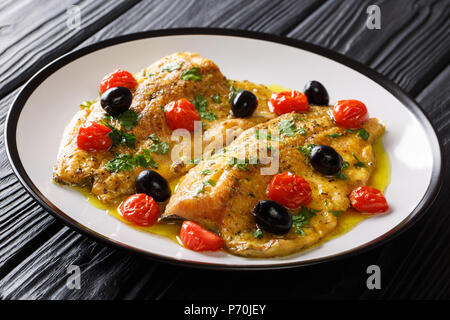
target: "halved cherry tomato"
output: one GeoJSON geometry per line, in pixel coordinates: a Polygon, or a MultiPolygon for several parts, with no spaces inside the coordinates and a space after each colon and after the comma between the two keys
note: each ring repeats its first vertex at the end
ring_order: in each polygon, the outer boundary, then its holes
{"type": "Polygon", "coordinates": [[[270,101],[269,107],[270,111],[275,113],[279,115],[295,111],[295,112],[299,113],[308,111],[309,107],[309,103],[306,95],[299,91],[294,90],[290,91],[286,91],[272,94],[270,101]]]}
{"type": "Polygon", "coordinates": [[[160,212],[158,205],[153,198],[142,193],[132,195],[125,200],[119,207],[119,212],[125,220],[127,220],[137,225],[142,226],[152,226],[156,221],[159,216],[160,212]]]}
{"type": "Polygon", "coordinates": [[[364,103],[358,100],[340,100],[333,106],[332,110],[334,118],[337,124],[342,127],[347,128],[359,128],[364,122],[368,120],[369,116],[367,109],[364,103]]]}
{"type": "Polygon", "coordinates": [[[101,94],[102,94],[109,89],[113,87],[125,87],[131,90],[135,90],[138,85],[138,83],[134,77],[130,72],[120,69],[118,69],[113,72],[107,75],[103,78],[100,84],[100,90],[101,94]]]}
{"type": "Polygon", "coordinates": [[[385,198],[381,191],[375,188],[368,186],[362,186],[355,189],[351,192],[350,197],[351,205],[357,210],[364,213],[382,213],[388,211],[389,207],[385,198]]]}
{"type": "Polygon", "coordinates": [[[289,172],[285,172],[285,173],[274,175],[268,187],[267,193],[269,198],[270,199],[290,209],[298,208],[302,205],[309,203],[311,200],[311,189],[309,183],[302,177],[295,174],[289,172]]]}
{"type": "Polygon", "coordinates": [[[194,130],[194,121],[200,121],[201,119],[194,105],[187,99],[184,98],[176,101],[173,101],[166,105],[164,109],[165,111],[166,121],[171,130],[175,130],[181,128],[186,129],[191,132],[195,131],[194,130]]]}
{"type": "Polygon", "coordinates": [[[185,221],[182,225],[180,233],[180,237],[185,247],[191,250],[196,251],[215,251],[221,249],[224,245],[224,240],[212,232],[208,231],[198,224],[194,222],[190,221],[185,221]]]}
{"type": "Polygon", "coordinates": [[[100,123],[94,122],[90,122],[80,127],[77,138],[77,144],[78,148],[90,152],[103,152],[108,150],[112,145],[112,141],[108,134],[112,130],[100,123]]]}

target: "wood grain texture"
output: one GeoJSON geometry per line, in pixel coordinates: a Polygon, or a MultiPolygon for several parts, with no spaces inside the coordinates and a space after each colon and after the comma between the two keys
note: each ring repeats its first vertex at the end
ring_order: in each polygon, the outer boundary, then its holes
{"type": "MultiPolygon", "coordinates": [[[[444,215],[449,204],[442,200],[432,207],[429,214],[433,219],[422,222],[400,237],[387,245],[356,257],[328,264],[299,269],[268,272],[223,272],[186,269],[150,262],[104,246],[62,226],[35,204],[19,185],[4,157],[0,157],[0,258],[0,299],[63,299],[202,298],[207,299],[228,297],[243,298],[324,298],[391,297],[449,297],[448,264],[448,229],[450,222],[444,215]],[[365,287],[366,269],[369,264],[379,264],[383,271],[383,291],[368,293],[365,287]],[[82,272],[82,290],[67,290],[67,268],[71,264],[79,265],[82,272]],[[236,279],[240,279],[240,290],[236,290],[236,279]],[[214,279],[215,290],[211,291],[211,279],[214,279]],[[275,288],[268,293],[267,286],[275,288]],[[195,279],[207,279],[200,283],[195,279]],[[194,287],[195,291],[185,289],[194,287]]],[[[280,1],[184,1],[154,1],[148,0],[132,6],[116,19],[117,11],[108,16],[99,15],[100,23],[92,16],[92,28],[74,36],[73,41],[67,41],[64,29],[61,44],[55,43],[58,55],[72,48],[82,46],[118,35],[161,28],[207,26],[253,30],[284,34],[336,50],[374,67],[413,93],[420,93],[418,99],[437,126],[448,147],[450,132],[448,119],[449,107],[449,68],[442,71],[448,63],[448,1],[280,1]],[[369,30],[364,26],[368,4],[378,4],[382,11],[382,30],[369,30]],[[439,75],[431,84],[427,85],[435,75],[439,75]]],[[[0,101],[0,125],[3,126],[6,106],[11,102],[15,92],[0,101]]],[[[34,63],[39,64],[52,59],[51,52],[38,50],[34,63]]],[[[34,71],[24,74],[22,66],[11,89],[24,82],[34,71]]],[[[44,40],[53,39],[54,35],[35,39],[34,48],[47,48],[44,40]]],[[[46,18],[40,22],[44,26],[60,16],[52,17],[41,12],[46,18]]],[[[17,6],[29,3],[23,0],[9,4],[17,6]]],[[[4,154],[3,136],[0,143],[0,152],[4,154]]],[[[8,70],[13,67],[8,63],[0,68],[8,70]]],[[[18,50],[13,42],[8,50],[18,50]]],[[[6,30],[0,25],[0,34],[6,30]]],[[[17,46],[24,46],[20,39],[17,46]]],[[[89,5],[90,1],[80,1],[89,5]]]]}
{"type": "Polygon", "coordinates": [[[0,33],[1,37],[0,50],[0,98],[27,80],[37,71],[48,63],[75,47],[79,43],[119,15],[135,4],[136,0],[109,1],[107,6],[100,1],[91,0],[69,1],[24,0],[20,1],[7,1],[0,12],[0,33]],[[77,5],[81,11],[81,29],[69,29],[66,23],[68,18],[66,11],[72,4],[77,5]]]}
{"type": "Polygon", "coordinates": [[[392,80],[412,95],[418,94],[430,80],[438,74],[450,61],[450,2],[445,0],[396,1],[380,0],[344,0],[342,1],[328,1],[290,32],[288,36],[310,42],[342,53],[370,66],[392,80]],[[365,26],[367,17],[366,9],[370,5],[379,5],[381,12],[381,29],[370,30],[365,26]]]}

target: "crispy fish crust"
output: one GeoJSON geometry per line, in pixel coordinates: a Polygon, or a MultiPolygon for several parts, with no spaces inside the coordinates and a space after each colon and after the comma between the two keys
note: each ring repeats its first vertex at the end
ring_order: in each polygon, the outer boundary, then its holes
{"type": "MultiPolygon", "coordinates": [[[[271,92],[265,86],[252,84],[248,82],[234,82],[226,79],[215,63],[197,54],[187,52],[172,54],[156,62],[135,76],[139,84],[133,95],[133,99],[130,109],[139,113],[138,125],[128,132],[137,137],[136,149],[120,146],[113,150],[120,154],[140,154],[154,142],[148,136],[155,134],[163,141],[170,145],[170,152],[164,155],[154,153],[150,154],[159,166],[157,171],[168,180],[183,176],[193,165],[185,163],[191,156],[181,155],[177,161],[171,161],[172,148],[177,145],[179,151],[183,149],[178,142],[171,140],[172,131],[168,127],[161,107],[172,101],[184,98],[192,100],[198,95],[202,95],[208,102],[208,109],[213,110],[219,119],[211,121],[203,120],[203,146],[204,154],[212,154],[214,148],[223,147],[222,140],[225,140],[225,132],[228,128],[237,136],[246,129],[275,117],[268,109],[267,105],[271,92]],[[252,117],[245,119],[230,117],[230,86],[251,90],[258,96],[259,105],[252,117]],[[201,81],[180,80],[181,73],[198,66],[202,75],[201,81]],[[167,72],[167,66],[179,64],[181,68],[167,72]],[[214,102],[212,96],[219,96],[221,102],[214,102]]],[[[125,196],[135,192],[134,183],[136,176],[145,168],[137,167],[132,170],[112,173],[105,169],[105,164],[114,157],[111,152],[91,153],[78,149],[76,139],[80,126],[90,121],[100,121],[106,116],[98,101],[89,107],[81,110],[76,114],[65,130],[54,170],[54,180],[60,183],[75,186],[90,186],[92,194],[105,203],[116,203],[125,196]]],[[[118,121],[112,120],[112,125],[125,132],[118,121]]],[[[233,140],[228,138],[227,144],[233,140]]]]}
{"type": "Polygon", "coordinates": [[[363,140],[353,132],[337,127],[328,114],[330,107],[311,107],[309,112],[304,114],[285,114],[277,118],[247,130],[226,148],[226,152],[205,160],[191,170],[180,182],[175,193],[167,205],[164,217],[174,215],[198,222],[211,229],[218,231],[226,243],[227,249],[234,254],[251,257],[268,257],[288,255],[317,242],[336,227],[337,220],[331,211],[346,211],[350,206],[348,195],[355,187],[366,184],[375,166],[375,160],[372,146],[375,140],[383,134],[385,128],[373,117],[362,126],[371,134],[368,140],[363,140]],[[264,165],[230,166],[230,158],[247,159],[259,152],[259,162],[267,161],[266,157],[262,155],[265,147],[261,147],[261,133],[258,140],[255,130],[265,130],[276,134],[286,121],[292,121],[296,128],[306,128],[305,136],[298,133],[291,137],[281,134],[278,147],[272,145],[277,142],[273,134],[269,143],[273,146],[270,157],[279,155],[279,173],[288,171],[304,177],[310,184],[312,191],[312,200],[307,206],[319,211],[310,220],[309,226],[303,229],[306,235],[296,234],[294,228],[285,236],[278,236],[265,232],[261,240],[252,236],[257,227],[252,212],[254,206],[261,200],[267,199],[266,190],[273,174],[267,175],[260,174],[264,165]],[[319,173],[312,168],[307,157],[298,148],[311,143],[317,145],[331,145],[350,165],[344,172],[348,179],[344,180],[319,173]],[[368,166],[364,168],[355,166],[356,157],[368,166]],[[341,137],[335,139],[327,135],[340,132],[341,137]],[[203,172],[212,172],[205,176],[203,172]]]}

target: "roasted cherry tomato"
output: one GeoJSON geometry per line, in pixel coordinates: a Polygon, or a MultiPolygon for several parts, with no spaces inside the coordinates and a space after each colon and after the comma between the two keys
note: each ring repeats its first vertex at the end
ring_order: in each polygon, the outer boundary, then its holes
{"type": "Polygon", "coordinates": [[[368,213],[382,213],[388,211],[389,207],[385,198],[381,191],[375,188],[368,186],[362,186],[355,189],[351,192],[350,197],[351,205],[357,210],[361,212],[368,213]]]}
{"type": "Polygon", "coordinates": [[[112,130],[100,123],[94,122],[90,122],[80,127],[77,138],[77,144],[78,148],[90,152],[103,152],[108,150],[112,145],[112,141],[108,134],[112,130]]]}
{"type": "Polygon", "coordinates": [[[194,105],[188,100],[184,98],[176,101],[173,101],[166,105],[164,109],[167,123],[171,130],[175,130],[181,128],[186,129],[191,132],[195,131],[194,130],[194,121],[200,121],[201,119],[194,105]]]}
{"type": "Polygon", "coordinates": [[[309,105],[308,99],[307,99],[306,95],[299,91],[294,90],[290,91],[286,91],[272,94],[270,101],[269,107],[270,111],[275,113],[279,115],[295,111],[299,113],[308,111],[309,105]]]}
{"type": "Polygon", "coordinates": [[[138,83],[134,77],[130,72],[120,69],[118,69],[112,73],[105,76],[102,80],[100,84],[100,93],[102,94],[109,89],[115,87],[125,87],[131,90],[135,90],[138,85],[138,83]]]}
{"type": "Polygon", "coordinates": [[[364,122],[368,120],[369,116],[366,106],[361,101],[357,100],[340,100],[334,105],[332,110],[334,118],[337,124],[342,127],[347,128],[359,128],[364,122]]]}
{"type": "Polygon", "coordinates": [[[190,221],[184,221],[181,228],[180,235],[181,241],[183,242],[184,246],[191,250],[196,251],[215,251],[221,249],[224,245],[224,240],[212,232],[207,230],[198,224],[194,222],[190,221]]]}
{"type": "Polygon", "coordinates": [[[159,208],[157,204],[153,198],[142,193],[132,195],[125,200],[119,207],[119,212],[125,220],[132,222],[134,224],[141,226],[152,226],[156,221],[159,216],[160,212],[159,208]]]}
{"type": "Polygon", "coordinates": [[[285,172],[285,173],[274,175],[268,187],[267,193],[269,198],[274,201],[290,209],[298,208],[302,205],[309,203],[311,199],[311,189],[309,183],[303,178],[295,174],[289,172],[285,172]]]}

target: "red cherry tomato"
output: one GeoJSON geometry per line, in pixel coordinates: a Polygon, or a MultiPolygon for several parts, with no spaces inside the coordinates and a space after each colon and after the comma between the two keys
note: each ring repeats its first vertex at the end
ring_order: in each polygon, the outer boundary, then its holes
{"type": "Polygon", "coordinates": [[[357,210],[361,212],[368,213],[382,213],[388,211],[389,207],[385,198],[381,191],[375,188],[368,186],[362,186],[355,189],[351,192],[350,197],[351,205],[357,210]]]}
{"type": "Polygon", "coordinates": [[[138,85],[138,83],[131,73],[122,69],[118,69],[112,73],[105,76],[102,80],[100,84],[100,90],[101,94],[102,94],[109,89],[115,87],[125,87],[131,90],[135,90],[138,85]]]}
{"type": "Polygon", "coordinates": [[[152,226],[156,221],[159,216],[160,212],[159,208],[157,204],[153,198],[142,193],[132,195],[125,200],[119,207],[119,212],[125,220],[127,220],[137,225],[142,226],[152,226]]]}
{"type": "Polygon", "coordinates": [[[274,201],[290,209],[298,208],[302,205],[309,203],[311,200],[311,189],[309,183],[302,177],[295,174],[289,172],[285,172],[285,173],[274,175],[269,185],[267,192],[269,198],[274,201]]]}
{"type": "Polygon", "coordinates": [[[221,249],[224,245],[224,240],[212,232],[208,231],[198,224],[191,221],[185,221],[182,225],[180,233],[180,237],[185,247],[191,250],[196,251],[215,251],[221,249]]]}
{"type": "Polygon", "coordinates": [[[188,100],[184,98],[176,101],[173,101],[166,105],[164,109],[165,111],[166,121],[171,130],[175,130],[181,128],[186,129],[193,133],[194,129],[194,121],[200,121],[201,119],[194,105],[188,100]]]}
{"type": "Polygon", "coordinates": [[[294,111],[298,113],[304,112],[308,111],[309,107],[309,103],[306,95],[301,92],[294,90],[290,91],[286,91],[272,94],[270,101],[269,107],[270,111],[275,113],[279,115],[292,112],[294,111]]]}
{"type": "Polygon", "coordinates": [[[89,122],[82,126],[79,130],[77,138],[77,144],[78,148],[90,152],[103,152],[108,150],[112,145],[112,141],[108,134],[112,130],[102,124],[95,122],[89,122]]]}
{"type": "Polygon", "coordinates": [[[368,120],[369,116],[366,106],[361,101],[357,100],[340,100],[333,106],[332,110],[334,118],[337,124],[342,127],[347,128],[359,128],[364,122],[368,120]]]}

